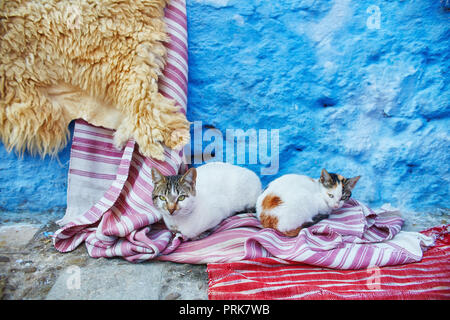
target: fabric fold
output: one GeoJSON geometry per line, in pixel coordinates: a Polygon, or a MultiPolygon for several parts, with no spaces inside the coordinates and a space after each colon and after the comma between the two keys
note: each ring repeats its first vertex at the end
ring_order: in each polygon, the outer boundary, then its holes
{"type": "Polygon", "coordinates": [[[412,237],[406,241],[414,241],[414,237],[418,237],[422,240],[431,239],[435,241],[434,245],[427,250],[418,262],[405,265],[377,267],[355,270],[338,270],[296,263],[289,263],[277,258],[263,258],[227,263],[214,263],[208,264],[209,286],[208,295],[209,299],[239,300],[266,299],[270,300],[281,299],[362,299],[366,300],[381,299],[443,299],[448,300],[450,296],[450,255],[449,246],[450,240],[449,225],[429,229],[420,233],[400,232],[394,237],[412,237]]]}

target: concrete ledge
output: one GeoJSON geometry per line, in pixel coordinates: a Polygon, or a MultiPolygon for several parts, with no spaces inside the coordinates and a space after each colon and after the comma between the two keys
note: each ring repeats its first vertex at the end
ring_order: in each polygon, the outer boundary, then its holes
{"type": "Polygon", "coordinates": [[[69,266],[62,271],[46,298],[47,299],[107,300],[111,299],[118,300],[150,300],[173,299],[207,299],[207,278],[205,266],[179,265],[169,262],[152,262],[137,264],[114,260],[101,259],[97,260],[85,267],[69,266]]]}

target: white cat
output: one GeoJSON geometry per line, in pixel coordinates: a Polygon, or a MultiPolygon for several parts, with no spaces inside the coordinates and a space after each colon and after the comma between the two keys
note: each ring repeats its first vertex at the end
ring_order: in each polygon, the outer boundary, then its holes
{"type": "Polygon", "coordinates": [[[347,179],[338,174],[329,173],[323,168],[320,179],[314,179],[304,175],[290,174],[285,175],[271,182],[263,193],[258,197],[256,208],[257,216],[264,228],[273,228],[288,236],[296,236],[302,228],[312,224],[322,219],[327,217],[332,210],[340,208],[351,195],[351,191],[361,176],[347,179]]]}
{"type": "Polygon", "coordinates": [[[152,176],[154,183],[154,188],[152,195],[154,204],[161,214],[168,229],[175,233],[180,232],[185,238],[193,239],[210,229],[216,226],[224,219],[238,212],[255,207],[257,198],[261,193],[261,183],[259,178],[253,171],[237,166],[220,162],[212,162],[196,168],[191,168],[184,175],[164,176],[156,169],[152,167],[152,176]]]}

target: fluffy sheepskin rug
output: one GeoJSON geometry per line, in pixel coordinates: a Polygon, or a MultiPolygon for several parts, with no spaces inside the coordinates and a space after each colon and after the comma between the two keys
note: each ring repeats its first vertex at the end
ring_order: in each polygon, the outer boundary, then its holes
{"type": "Polygon", "coordinates": [[[26,149],[31,153],[39,152],[42,156],[48,154],[53,155],[66,145],[69,136],[68,125],[72,119],[81,118],[93,124],[116,130],[114,141],[119,149],[131,138],[135,139],[143,155],[164,160],[162,143],[171,148],[180,148],[189,141],[189,122],[173,101],[162,96],[158,91],[158,78],[162,73],[166,59],[164,42],[168,40],[163,19],[166,0],[155,0],[0,0],[0,137],[8,150],[15,148],[21,153],[26,149]]]}

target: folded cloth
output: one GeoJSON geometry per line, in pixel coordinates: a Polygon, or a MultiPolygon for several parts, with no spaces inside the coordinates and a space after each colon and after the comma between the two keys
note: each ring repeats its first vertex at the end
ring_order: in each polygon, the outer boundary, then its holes
{"type": "Polygon", "coordinates": [[[233,300],[244,299],[378,299],[450,299],[450,242],[449,225],[433,228],[422,233],[436,239],[435,245],[424,253],[423,258],[420,262],[397,266],[375,267],[359,270],[336,270],[295,263],[288,263],[276,258],[261,258],[231,263],[218,263],[208,264],[209,284],[209,299],[229,299],[233,300]]]}
{"type": "Polygon", "coordinates": [[[399,210],[391,209],[382,209],[377,213],[358,201],[351,199],[342,208],[333,211],[329,217],[310,227],[301,230],[297,237],[284,237],[274,230],[268,229],[264,230],[246,241],[253,247],[264,247],[271,255],[285,260],[301,262],[324,267],[339,269],[360,269],[372,266],[380,266],[402,264],[421,260],[422,254],[422,247],[430,246],[434,240],[419,233],[400,231],[403,223],[399,210]]]}
{"type": "Polygon", "coordinates": [[[156,258],[162,260],[190,263],[222,263],[255,259],[265,257],[274,257],[282,261],[292,261],[306,263],[312,265],[338,269],[361,269],[376,266],[396,265],[421,261],[423,249],[433,244],[434,238],[419,233],[400,231],[403,221],[398,212],[392,209],[382,209],[377,213],[352,198],[341,209],[333,211],[329,217],[310,227],[301,230],[297,237],[287,237],[272,229],[264,229],[254,215],[250,213],[235,215],[225,220],[210,232],[208,236],[200,240],[177,243],[177,248],[166,255],[162,255],[156,258]]]}

